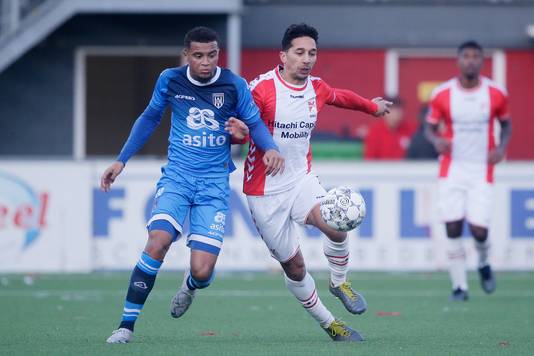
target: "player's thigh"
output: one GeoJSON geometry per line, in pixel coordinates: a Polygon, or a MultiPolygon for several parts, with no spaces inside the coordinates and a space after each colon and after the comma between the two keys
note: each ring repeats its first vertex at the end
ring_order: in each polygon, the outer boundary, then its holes
{"type": "Polygon", "coordinates": [[[466,218],[469,224],[484,228],[489,228],[491,216],[493,210],[492,206],[494,191],[493,184],[483,181],[478,181],[473,184],[468,194],[466,218]]]}
{"type": "Polygon", "coordinates": [[[159,230],[168,232],[172,237],[175,242],[182,232],[185,219],[190,209],[193,190],[192,186],[178,177],[176,181],[165,178],[163,178],[158,182],[157,189],[154,199],[150,218],[146,225],[149,232],[159,230]]]}
{"type": "Polygon", "coordinates": [[[316,224],[324,223],[320,217],[320,212],[318,216],[317,214],[319,210],[318,205],[327,193],[323,186],[321,185],[317,176],[309,174],[299,184],[299,191],[291,209],[291,216],[294,221],[301,225],[304,225],[308,222],[313,222],[315,226],[320,227],[316,224]],[[313,213],[313,217],[309,215],[313,213]]]}
{"type": "Polygon", "coordinates": [[[190,233],[187,240],[187,245],[193,250],[198,250],[207,252],[217,256],[219,253],[223,243],[230,190],[228,179],[224,178],[207,180],[203,187],[196,192],[193,205],[190,212],[190,233]]]}
{"type": "Polygon", "coordinates": [[[264,196],[247,196],[248,205],[255,225],[262,239],[271,253],[272,257],[281,262],[285,262],[291,259],[299,249],[298,232],[291,218],[290,214],[292,202],[296,196],[296,191],[290,191],[279,194],[264,196]]]}
{"type": "Polygon", "coordinates": [[[441,178],[438,182],[438,209],[440,220],[446,222],[458,221],[464,219],[466,214],[467,194],[467,190],[460,181],[452,177],[448,177],[446,178],[441,178]]]}

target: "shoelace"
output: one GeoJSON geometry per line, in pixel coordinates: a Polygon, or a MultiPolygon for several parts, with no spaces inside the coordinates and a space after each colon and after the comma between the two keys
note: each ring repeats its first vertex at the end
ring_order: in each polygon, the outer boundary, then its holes
{"type": "Polygon", "coordinates": [[[331,335],[334,336],[338,335],[338,334],[342,336],[349,336],[349,332],[347,331],[345,327],[345,323],[341,321],[336,320],[331,324],[330,331],[331,335]]]}
{"type": "Polygon", "coordinates": [[[351,288],[351,284],[348,282],[346,282],[342,284],[341,283],[340,287],[343,293],[348,296],[351,300],[356,300],[357,298],[357,296],[356,296],[351,288]]]}

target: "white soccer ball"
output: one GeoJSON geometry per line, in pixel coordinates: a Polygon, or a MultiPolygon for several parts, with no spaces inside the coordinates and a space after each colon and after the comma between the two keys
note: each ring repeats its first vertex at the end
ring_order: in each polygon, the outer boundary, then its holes
{"type": "Polygon", "coordinates": [[[338,231],[349,231],[354,229],[360,225],[366,214],[366,209],[365,202],[361,194],[357,191],[345,186],[341,186],[330,190],[320,203],[320,212],[323,219],[330,227],[338,231]]]}

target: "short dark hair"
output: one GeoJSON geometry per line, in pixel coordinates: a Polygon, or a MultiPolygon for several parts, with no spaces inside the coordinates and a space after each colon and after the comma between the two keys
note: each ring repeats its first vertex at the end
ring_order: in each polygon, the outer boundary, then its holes
{"type": "Polygon", "coordinates": [[[467,48],[473,49],[480,50],[478,51],[483,52],[483,49],[481,45],[477,42],[473,40],[468,40],[470,41],[463,42],[458,48],[457,53],[459,54],[465,49],[469,49],[467,48]]]}
{"type": "Polygon", "coordinates": [[[215,41],[219,44],[219,37],[216,31],[212,29],[207,27],[200,26],[192,29],[187,32],[184,38],[184,45],[186,48],[190,48],[192,42],[207,43],[215,41]]]}
{"type": "Polygon", "coordinates": [[[298,24],[293,24],[288,27],[285,32],[282,41],[282,50],[287,51],[291,47],[291,43],[293,39],[301,37],[310,37],[315,40],[316,44],[318,41],[318,32],[315,28],[304,23],[298,24]]]}

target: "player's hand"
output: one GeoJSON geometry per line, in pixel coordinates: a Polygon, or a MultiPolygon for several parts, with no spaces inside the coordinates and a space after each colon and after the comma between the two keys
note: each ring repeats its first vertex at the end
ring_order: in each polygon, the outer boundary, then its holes
{"type": "Polygon", "coordinates": [[[449,152],[451,148],[451,144],[450,141],[442,137],[436,137],[432,142],[435,148],[440,154],[444,153],[449,152]]]}
{"type": "Polygon", "coordinates": [[[273,149],[269,149],[271,150],[266,151],[263,157],[263,162],[266,168],[266,175],[274,176],[278,173],[283,173],[285,166],[285,160],[279,152],[273,149]]]}
{"type": "Polygon", "coordinates": [[[505,155],[505,150],[501,147],[496,147],[490,152],[488,158],[488,162],[491,164],[496,164],[500,162],[504,159],[505,155]]]}
{"type": "Polygon", "coordinates": [[[233,139],[238,140],[242,140],[249,134],[249,130],[246,124],[243,122],[239,120],[234,117],[230,117],[225,123],[225,130],[231,135],[233,139]]]}
{"type": "Polygon", "coordinates": [[[119,174],[121,173],[124,168],[124,163],[120,162],[121,161],[116,161],[105,170],[101,177],[101,184],[100,186],[102,191],[107,192],[110,190],[111,185],[119,174]]]}
{"type": "Polygon", "coordinates": [[[387,113],[389,113],[389,108],[393,103],[384,99],[381,97],[377,97],[370,100],[373,102],[378,105],[377,106],[377,110],[373,115],[377,117],[383,116],[387,113]]]}

